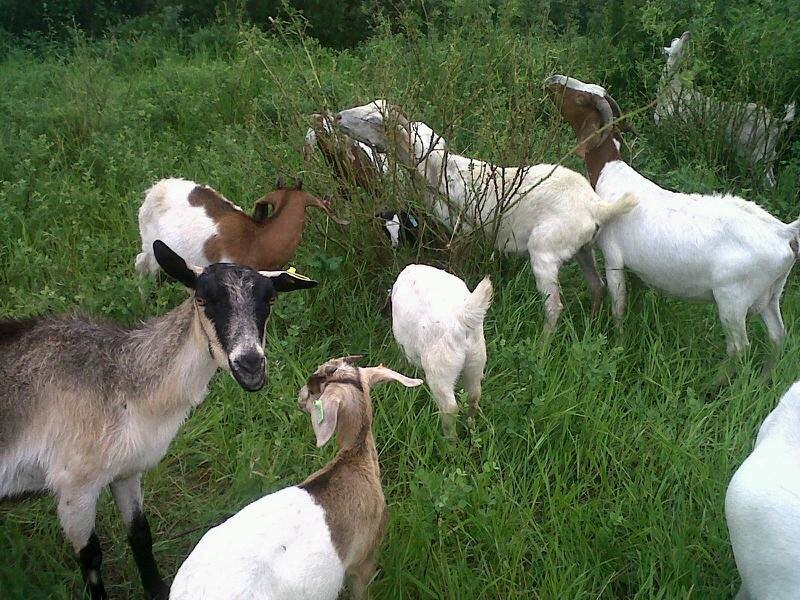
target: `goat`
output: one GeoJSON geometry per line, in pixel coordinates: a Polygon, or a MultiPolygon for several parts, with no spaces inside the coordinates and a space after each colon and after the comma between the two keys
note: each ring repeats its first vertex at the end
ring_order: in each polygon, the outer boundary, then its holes
{"type": "Polygon", "coordinates": [[[793,385],[763,422],[759,430],[754,449],[734,474],[728,487],[725,499],[725,513],[736,564],[743,583],[735,600],[788,599],[796,598],[800,587],[800,452],[800,382],[793,385]]]}
{"type": "Polygon", "coordinates": [[[419,386],[423,381],[409,378],[383,366],[359,368],[354,364],[362,357],[350,356],[327,361],[312,374],[298,396],[299,407],[310,416],[318,447],[324,446],[336,432],[339,450],[331,461],[299,485],[285,488],[251,503],[225,522],[206,533],[178,570],[171,588],[170,600],[227,600],[231,598],[319,600],[336,600],[346,577],[352,598],[368,598],[368,585],[375,571],[376,556],[386,528],[388,512],[380,480],[380,468],[372,430],[371,386],[394,379],[407,387],[419,386]]]}
{"type": "Polygon", "coordinates": [[[471,293],[463,281],[454,275],[427,265],[413,264],[406,267],[398,276],[391,290],[392,324],[393,334],[409,361],[425,370],[425,379],[440,409],[444,435],[451,439],[456,436],[455,421],[458,409],[454,393],[454,385],[461,375],[469,400],[470,410],[473,414],[479,407],[484,367],[487,359],[483,327],[484,318],[492,300],[492,283],[487,275],[471,293]]]}
{"type": "Polygon", "coordinates": [[[139,212],[139,227],[142,240],[142,251],[135,259],[136,269],[141,276],[158,272],[158,264],[151,250],[154,239],[162,239],[190,263],[203,267],[218,262],[236,263],[258,270],[280,269],[289,262],[301,240],[305,221],[306,207],[313,206],[323,209],[331,219],[341,224],[348,223],[331,214],[329,201],[319,199],[303,191],[301,180],[288,188],[280,178],[276,185],[277,189],[256,201],[253,215],[249,216],[213,189],[184,179],[162,179],[148,190],[139,212]],[[274,209],[267,219],[267,208],[270,204],[274,209]]]}
{"type": "Polygon", "coordinates": [[[52,492],[57,498],[60,523],[76,554],[93,600],[108,598],[101,577],[102,552],[94,529],[96,504],[101,490],[108,484],[128,531],[128,538],[148,598],[166,599],[167,591],[153,557],[151,531],[142,507],[141,475],[158,463],[192,408],[203,402],[209,382],[219,367],[230,372],[243,389],[257,392],[266,382],[263,346],[266,322],[277,293],[316,286],[315,281],[284,271],[260,272],[239,265],[215,264],[206,268],[190,267],[159,239],[152,250],[163,271],[192,290],[191,297],[169,313],[133,329],[77,316],[48,316],[16,321],[0,321],[0,490],[0,499],[30,492],[52,492]]]}
{"type": "Polygon", "coordinates": [[[678,66],[682,59],[685,44],[691,37],[690,31],[686,31],[663,50],[666,62],[654,113],[654,122],[659,123],[663,118],[676,117],[689,124],[698,123],[721,123],[724,135],[739,156],[746,161],[750,167],[763,169],[769,187],[774,188],[776,184],[773,166],[777,157],[778,140],[795,117],[795,102],[785,106],[785,116],[779,121],[766,107],[753,103],[728,102],[705,96],[680,76],[678,66]]]}
{"type": "Polygon", "coordinates": [[[336,123],[346,133],[385,152],[394,143],[398,149],[399,160],[415,171],[427,186],[426,201],[437,219],[454,231],[460,226],[465,233],[477,228],[488,234],[494,233],[495,246],[502,252],[528,254],[538,289],[545,296],[546,332],[554,329],[562,309],[558,277],[560,266],[573,257],[578,261],[589,283],[593,298],[592,311],[596,312],[602,303],[604,287],[596,269],[591,243],[599,228],[637,205],[635,195],[628,195],[613,204],[601,200],[582,175],[561,166],[544,164],[521,167],[500,167],[478,160],[449,153],[445,140],[425,123],[409,121],[400,111],[383,100],[339,112],[336,123]]]}
{"type": "Polygon", "coordinates": [[[346,183],[354,184],[369,192],[374,191],[376,184],[388,171],[388,163],[385,156],[369,146],[342,133],[334,127],[334,117],[329,111],[311,114],[311,126],[306,132],[303,154],[306,160],[310,159],[315,149],[319,150],[325,160],[340,180],[346,183]]]}
{"type": "Polygon", "coordinates": [[[406,211],[385,210],[376,214],[376,217],[383,222],[383,230],[389,238],[392,247],[397,248],[404,245],[413,245],[417,243],[419,234],[419,223],[414,215],[406,211]]]}
{"type": "MultiPolygon", "coordinates": [[[[797,256],[800,220],[785,225],[758,205],[736,196],[679,193],[661,188],[624,162],[620,154],[620,132],[628,128],[616,102],[602,87],[555,74],[544,82],[563,117],[572,127],[580,144],[575,152],[585,159],[590,180],[600,196],[611,202],[633,192],[639,199],[639,207],[610,223],[598,233],[597,242],[604,255],[609,293],[612,298],[612,312],[619,323],[622,319],[625,305],[625,283],[623,267],[627,267],[647,283],[671,295],[695,300],[716,302],[720,319],[725,330],[728,355],[742,354],[748,345],[746,318],[749,312],[761,314],[776,351],[780,349],[785,333],[779,305],[784,285],[797,256]]],[[[765,372],[771,367],[771,359],[765,366],[765,372]]]]}

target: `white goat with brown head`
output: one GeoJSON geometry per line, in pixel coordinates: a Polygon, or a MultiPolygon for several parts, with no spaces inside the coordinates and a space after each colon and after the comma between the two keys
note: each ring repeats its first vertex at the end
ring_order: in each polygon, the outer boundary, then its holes
{"type": "Polygon", "coordinates": [[[408,387],[419,386],[423,381],[409,378],[383,366],[359,368],[355,364],[360,357],[350,356],[327,361],[314,372],[300,391],[298,399],[300,408],[310,416],[318,447],[324,446],[336,434],[339,450],[331,462],[298,485],[282,489],[250,504],[224,523],[206,533],[179,569],[171,589],[170,600],[227,600],[231,598],[273,599],[336,600],[346,580],[352,598],[362,600],[368,597],[368,585],[375,571],[377,553],[386,528],[388,512],[381,484],[378,456],[372,432],[372,407],[369,390],[381,381],[396,381],[408,387]]]}
{"type": "Polygon", "coordinates": [[[654,114],[655,123],[669,117],[676,117],[691,126],[700,123],[707,126],[713,124],[721,126],[726,140],[731,143],[736,153],[752,167],[763,170],[769,187],[775,187],[774,163],[777,157],[778,143],[781,136],[795,117],[795,103],[786,104],[784,117],[779,120],[764,106],[754,103],[724,101],[704,95],[682,77],[679,66],[683,59],[686,45],[691,38],[690,32],[686,31],[679,38],[675,38],[668,47],[663,48],[666,62],[654,114]]]}
{"type": "Polygon", "coordinates": [[[627,126],[614,99],[600,86],[555,74],[546,81],[546,85],[564,120],[570,124],[580,143],[577,151],[585,160],[590,180],[601,197],[611,202],[633,193],[639,198],[639,206],[600,230],[597,240],[605,259],[607,281],[614,315],[620,321],[624,313],[626,294],[623,268],[627,267],[644,281],[673,296],[716,303],[726,335],[728,355],[739,355],[749,346],[745,318],[752,313],[760,314],[777,351],[786,335],[779,305],[783,289],[800,247],[800,220],[785,224],[754,203],[733,195],[709,195],[676,192],[662,188],[624,162],[620,154],[620,134],[627,126]]]}
{"type": "Polygon", "coordinates": [[[604,286],[596,270],[591,244],[598,230],[614,218],[631,210],[637,203],[632,193],[611,203],[601,200],[583,176],[564,167],[546,164],[518,167],[502,167],[449,152],[446,141],[424,122],[409,122],[402,112],[384,100],[377,100],[368,104],[343,111],[337,115],[337,124],[346,133],[383,151],[397,146],[399,159],[423,179],[427,187],[426,200],[437,219],[453,230],[471,231],[476,228],[493,237],[496,246],[501,252],[527,254],[531,263],[538,288],[545,298],[546,330],[553,330],[563,308],[558,280],[559,269],[567,261],[576,257],[588,280],[593,296],[593,312],[602,304],[604,286]]]}

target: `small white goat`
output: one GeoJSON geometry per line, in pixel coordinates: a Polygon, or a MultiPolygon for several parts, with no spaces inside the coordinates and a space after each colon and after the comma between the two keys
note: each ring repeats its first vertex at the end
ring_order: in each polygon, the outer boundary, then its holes
{"type": "Polygon", "coordinates": [[[366,105],[342,111],[337,116],[337,123],[346,133],[383,151],[396,144],[402,162],[417,172],[425,181],[428,188],[426,199],[434,215],[448,227],[465,231],[480,228],[488,235],[495,234],[495,245],[501,252],[528,254],[539,291],[545,296],[546,330],[553,330],[563,308],[557,276],[561,265],[574,257],[581,267],[589,283],[593,299],[593,313],[598,310],[602,302],[604,286],[596,270],[591,244],[598,229],[614,218],[631,210],[638,203],[634,194],[627,195],[612,203],[601,200],[583,176],[564,167],[546,164],[521,167],[500,167],[478,160],[450,153],[443,138],[422,122],[410,123],[400,111],[383,100],[376,100],[366,105]]]}
{"type": "Polygon", "coordinates": [[[413,264],[406,267],[397,278],[391,291],[392,325],[394,337],[410,361],[424,370],[427,382],[442,414],[442,425],[445,436],[455,438],[455,423],[458,407],[454,393],[454,387],[460,375],[469,398],[470,410],[474,413],[479,407],[481,384],[486,358],[483,321],[492,299],[492,283],[487,275],[471,293],[461,278],[427,265],[413,264]]]}
{"type": "Polygon", "coordinates": [[[725,512],[736,563],[743,583],[735,600],[788,600],[797,598],[800,591],[800,383],[795,383],[782,398],[776,408],[769,414],[760,427],[754,449],[732,477],[725,499],[725,512]]]}
{"type": "Polygon", "coordinates": [[[298,399],[300,408],[310,415],[318,447],[323,446],[336,433],[339,451],[332,461],[298,485],[286,488],[255,501],[222,524],[207,532],[181,566],[173,582],[170,600],[289,600],[336,600],[346,578],[352,597],[360,600],[368,598],[368,585],[375,571],[376,556],[387,525],[388,512],[380,480],[380,469],[372,429],[372,410],[369,389],[380,382],[394,380],[409,388],[420,385],[422,380],[409,378],[383,366],[359,368],[354,363],[362,357],[353,356],[329,360],[318,368],[301,390],[298,399]]]}
{"type": "Polygon", "coordinates": [[[696,300],[716,302],[726,335],[728,355],[742,354],[748,345],[746,318],[748,313],[759,312],[777,351],[781,347],[785,332],[780,309],[780,300],[785,283],[798,254],[800,220],[785,225],[755,203],[730,195],[685,194],[664,189],[643,176],[623,161],[619,152],[617,124],[623,126],[618,105],[602,87],[555,74],[545,82],[563,117],[572,127],[580,143],[578,153],[585,158],[590,178],[600,196],[611,202],[632,193],[639,197],[639,207],[602,228],[597,239],[605,260],[607,279],[614,317],[621,321],[625,305],[625,283],[623,267],[628,267],[643,280],[671,295],[696,300]]]}
{"type": "Polygon", "coordinates": [[[777,120],[766,107],[753,103],[728,102],[705,96],[682,78],[677,67],[681,61],[685,44],[691,37],[691,32],[687,31],[662,50],[667,60],[654,113],[655,123],[667,117],[676,116],[686,123],[720,123],[724,128],[724,134],[736,151],[749,165],[763,170],[769,187],[774,187],[776,183],[773,166],[777,156],[778,141],[795,116],[795,102],[786,105],[783,120],[777,120]]]}
{"type": "Polygon", "coordinates": [[[161,180],[148,189],[139,212],[139,226],[143,249],[135,259],[136,270],[142,276],[157,272],[159,268],[152,250],[153,240],[160,239],[172,247],[191,264],[203,266],[219,262],[235,263],[260,270],[281,268],[289,262],[302,238],[307,206],[322,208],[336,223],[347,224],[332,213],[327,199],[320,199],[302,190],[302,180],[286,186],[279,177],[275,190],[256,201],[253,216],[248,215],[212,188],[183,179],[172,178],[161,180]],[[267,216],[267,206],[273,206],[272,215],[267,216]]]}

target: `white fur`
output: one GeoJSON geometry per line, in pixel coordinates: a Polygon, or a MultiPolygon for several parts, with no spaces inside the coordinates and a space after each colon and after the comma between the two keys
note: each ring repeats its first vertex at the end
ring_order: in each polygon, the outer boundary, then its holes
{"type": "Polygon", "coordinates": [[[783,397],[778,405],[765,419],[759,431],[754,449],[732,477],[725,499],[725,512],[736,563],[743,582],[736,600],[795,600],[800,592],[800,383],[795,383],[783,397]]]}
{"type": "MultiPolygon", "coordinates": [[[[142,241],[142,251],[136,258],[136,270],[142,276],[155,273],[160,270],[153,254],[152,245],[156,239],[162,240],[189,264],[202,267],[208,266],[211,262],[204,253],[204,245],[208,239],[219,234],[216,224],[207,214],[203,206],[196,207],[189,204],[187,195],[200,184],[183,179],[173,178],[161,180],[148,190],[139,212],[139,228],[142,241]]],[[[232,206],[241,212],[241,208],[230,202],[232,206]]],[[[224,257],[220,262],[231,262],[224,257]]]]}
{"type": "Polygon", "coordinates": [[[662,49],[667,61],[664,71],[654,113],[655,123],[666,117],[676,117],[690,124],[700,122],[723,124],[725,136],[736,152],[752,166],[757,166],[764,171],[769,186],[774,187],[776,183],[773,166],[777,156],[778,140],[794,118],[795,104],[786,105],[783,119],[773,116],[767,108],[755,103],[729,102],[706,96],[697,90],[680,75],[677,68],[683,56],[684,47],[690,36],[688,31],[679,38],[675,38],[669,47],[662,49]]]}
{"type": "Polygon", "coordinates": [[[455,382],[461,376],[473,410],[478,408],[481,392],[481,382],[486,359],[486,351],[483,328],[483,320],[491,302],[492,286],[487,276],[471,294],[463,281],[454,275],[427,265],[408,265],[401,273],[392,287],[392,329],[396,340],[412,363],[424,369],[427,383],[439,406],[445,434],[452,437],[455,432],[455,419],[458,409],[454,393],[455,382]]]}
{"type": "Polygon", "coordinates": [[[171,588],[170,600],[336,600],[343,584],[345,571],[332,542],[323,510],[307,492],[297,487],[288,487],[251,503],[225,522],[206,533],[178,570],[171,588]]]}
{"type": "MultiPolygon", "coordinates": [[[[582,175],[561,166],[545,164],[522,167],[499,167],[486,162],[450,153],[445,140],[424,122],[411,122],[405,128],[411,151],[409,157],[401,157],[423,177],[428,187],[426,199],[434,215],[444,224],[454,230],[470,231],[477,227],[494,238],[496,247],[506,253],[528,254],[538,288],[545,297],[548,328],[553,329],[562,310],[558,277],[559,267],[591,243],[599,227],[636,205],[636,197],[630,196],[613,205],[602,201],[582,175]]],[[[396,115],[385,100],[376,100],[369,104],[343,111],[338,116],[338,124],[347,133],[385,151],[390,145],[386,130],[397,122],[396,115]]],[[[595,271],[596,286],[603,287],[595,271]]],[[[594,261],[590,254],[591,270],[594,271],[594,261]]]]}
{"type": "Polygon", "coordinates": [[[686,194],[665,190],[646,178],[622,161],[612,161],[601,170],[596,188],[601,197],[611,202],[631,192],[639,198],[638,208],[606,225],[596,238],[605,258],[607,279],[615,316],[620,319],[624,312],[625,294],[623,267],[627,267],[645,281],[669,294],[689,299],[715,301],[726,333],[728,353],[732,355],[742,352],[748,344],[745,320],[748,313],[760,313],[776,346],[780,347],[785,333],[780,310],[780,298],[795,257],[789,243],[797,238],[800,222],[786,225],[755,204],[734,196],[686,194]]]}
{"type": "Polygon", "coordinates": [[[400,220],[399,216],[396,212],[391,220],[385,220],[384,225],[390,237],[392,247],[396,249],[399,245],[400,224],[400,220]]]}

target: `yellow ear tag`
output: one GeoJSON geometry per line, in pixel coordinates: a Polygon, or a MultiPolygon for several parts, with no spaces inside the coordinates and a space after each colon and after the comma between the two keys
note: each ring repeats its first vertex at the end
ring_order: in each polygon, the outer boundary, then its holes
{"type": "Polygon", "coordinates": [[[287,269],[287,273],[296,273],[296,268],[294,267],[289,267],[289,269],[287,269]]]}
{"type": "Polygon", "coordinates": [[[317,412],[317,425],[321,424],[324,420],[324,415],[323,406],[321,398],[314,401],[314,406],[317,412]]]}

